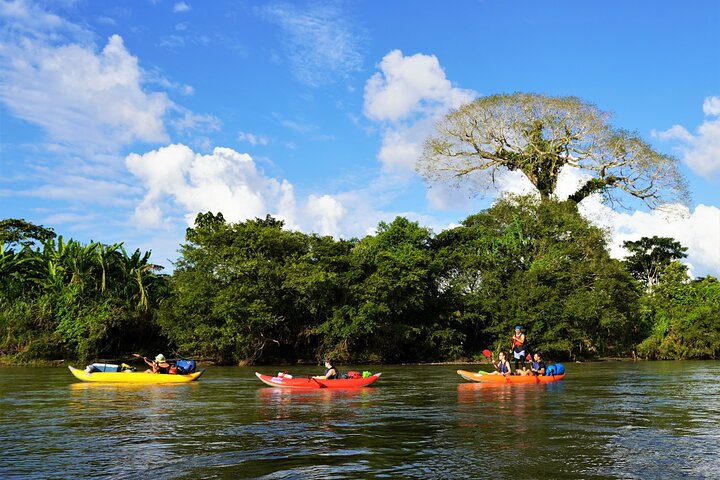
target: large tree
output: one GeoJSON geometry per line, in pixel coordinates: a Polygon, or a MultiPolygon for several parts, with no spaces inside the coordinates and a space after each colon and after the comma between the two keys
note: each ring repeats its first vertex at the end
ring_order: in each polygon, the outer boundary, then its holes
{"type": "Polygon", "coordinates": [[[616,203],[628,195],[641,200],[652,208],[668,202],[687,203],[688,196],[686,184],[674,158],[656,151],[636,134],[610,125],[610,115],[591,104],[574,97],[554,97],[537,94],[517,93],[494,95],[480,98],[453,111],[437,124],[435,133],[426,140],[422,157],[418,160],[417,171],[430,181],[458,181],[469,177],[478,182],[481,190],[489,188],[503,171],[521,171],[537,189],[543,199],[550,198],[556,193],[558,177],[564,167],[574,168],[583,174],[584,182],[569,198],[578,203],[592,193],[601,193],[606,201],[616,203]]]}
{"type": "Polygon", "coordinates": [[[463,330],[467,332],[466,353],[470,354],[492,345],[497,350],[510,348],[512,327],[519,323],[526,329],[531,350],[541,352],[550,358],[590,358],[600,355],[625,355],[639,339],[633,320],[640,290],[620,261],[609,258],[605,233],[580,215],[576,205],[571,202],[543,202],[533,197],[507,197],[500,199],[492,208],[466,218],[460,227],[445,231],[437,236],[438,260],[443,265],[441,289],[454,298],[454,309],[463,330]]]}
{"type": "Polygon", "coordinates": [[[659,282],[666,268],[672,261],[687,257],[686,253],[688,249],[672,238],[653,236],[652,238],[644,237],[636,241],[624,241],[623,246],[630,252],[625,261],[626,267],[633,276],[644,284],[647,290],[651,291],[659,282]]]}

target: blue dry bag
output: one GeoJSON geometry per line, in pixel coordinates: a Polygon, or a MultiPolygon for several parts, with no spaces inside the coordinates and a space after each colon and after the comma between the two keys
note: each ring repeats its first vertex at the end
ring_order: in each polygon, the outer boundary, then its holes
{"type": "Polygon", "coordinates": [[[181,359],[176,361],[177,373],[180,374],[185,374],[194,373],[196,370],[196,360],[191,360],[181,359]]]}
{"type": "Polygon", "coordinates": [[[552,376],[561,375],[565,373],[565,368],[563,364],[559,363],[552,365],[546,367],[545,374],[547,376],[552,376]]]}

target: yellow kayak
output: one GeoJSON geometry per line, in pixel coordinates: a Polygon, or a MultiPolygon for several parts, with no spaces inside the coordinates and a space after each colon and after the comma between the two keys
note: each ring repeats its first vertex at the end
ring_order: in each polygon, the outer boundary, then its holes
{"type": "Polygon", "coordinates": [[[88,372],[69,366],[71,373],[79,380],[90,382],[132,383],[137,384],[180,383],[187,383],[198,379],[203,373],[205,369],[189,374],[158,374],[139,372],[126,371],[118,372],[88,372]]]}

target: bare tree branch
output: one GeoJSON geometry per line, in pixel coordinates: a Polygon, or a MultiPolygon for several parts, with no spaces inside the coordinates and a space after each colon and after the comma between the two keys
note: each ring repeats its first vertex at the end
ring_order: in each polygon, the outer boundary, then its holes
{"type": "Polygon", "coordinates": [[[601,192],[605,200],[612,204],[621,204],[619,196],[637,198],[652,208],[668,203],[689,203],[689,196],[685,180],[680,172],[676,158],[655,151],[635,133],[612,127],[609,123],[610,115],[575,97],[552,97],[534,94],[517,93],[510,95],[495,95],[478,99],[450,113],[436,125],[435,134],[426,140],[422,157],[417,161],[416,170],[429,182],[460,181],[471,176],[485,189],[495,183],[497,172],[520,170],[538,190],[542,199],[555,196],[558,176],[564,167],[575,168],[591,176],[569,199],[579,202],[596,192],[601,192]]]}

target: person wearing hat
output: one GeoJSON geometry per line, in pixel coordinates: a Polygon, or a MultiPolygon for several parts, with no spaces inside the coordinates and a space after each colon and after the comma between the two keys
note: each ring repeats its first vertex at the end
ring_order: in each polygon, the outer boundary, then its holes
{"type": "Polygon", "coordinates": [[[525,361],[527,354],[525,343],[526,338],[524,333],[522,333],[522,325],[515,325],[515,332],[512,339],[512,347],[510,351],[513,354],[515,370],[517,373],[522,364],[522,370],[525,370],[525,361]]]}
{"type": "Polygon", "coordinates": [[[319,379],[336,379],[340,378],[339,372],[333,364],[332,358],[324,359],[325,373],[322,375],[315,376],[312,378],[319,379]]]}
{"type": "Polygon", "coordinates": [[[146,369],[146,373],[169,373],[170,364],[166,360],[163,354],[158,354],[153,361],[147,359],[147,357],[143,357],[143,360],[152,368],[147,370],[146,369]]]}

